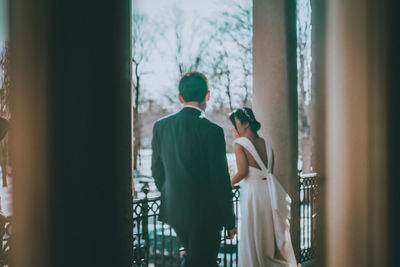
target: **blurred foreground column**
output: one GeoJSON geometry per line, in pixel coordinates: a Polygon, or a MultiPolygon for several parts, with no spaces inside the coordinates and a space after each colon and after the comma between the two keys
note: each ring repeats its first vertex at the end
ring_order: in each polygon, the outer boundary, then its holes
{"type": "Polygon", "coordinates": [[[274,173],[278,179],[292,198],[292,214],[291,227],[293,247],[297,256],[299,249],[299,182],[297,172],[297,146],[298,142],[297,135],[297,103],[296,62],[296,18],[295,1],[269,0],[254,0],[253,11],[254,24],[253,29],[253,105],[256,117],[262,125],[261,135],[271,142],[275,155],[275,162],[274,173]]]}
{"type": "Polygon", "coordinates": [[[132,266],[131,186],[131,156],[130,75],[129,70],[130,48],[129,29],[130,13],[129,1],[115,1],[90,3],[79,1],[12,0],[11,5],[10,36],[11,44],[14,111],[10,134],[13,140],[14,202],[14,245],[13,266],[19,267],[132,266]]]}
{"type": "Polygon", "coordinates": [[[388,158],[387,123],[388,86],[387,81],[387,18],[386,1],[353,0],[330,0],[326,6],[327,25],[326,32],[326,104],[326,166],[327,170],[326,195],[326,267],[379,266],[387,266],[387,211],[388,175],[387,162],[388,158]]]}
{"type": "Polygon", "coordinates": [[[312,79],[311,106],[312,110],[311,115],[312,119],[311,126],[311,134],[313,142],[312,153],[312,163],[313,171],[317,173],[317,190],[316,207],[317,211],[316,218],[316,231],[314,235],[313,245],[315,250],[315,266],[324,266],[324,259],[323,254],[325,250],[325,241],[324,237],[325,227],[325,197],[326,181],[325,150],[326,124],[325,117],[326,107],[325,96],[326,92],[325,79],[325,71],[326,63],[325,58],[326,50],[325,25],[326,21],[325,12],[325,1],[317,0],[311,0],[312,20],[312,79]]]}

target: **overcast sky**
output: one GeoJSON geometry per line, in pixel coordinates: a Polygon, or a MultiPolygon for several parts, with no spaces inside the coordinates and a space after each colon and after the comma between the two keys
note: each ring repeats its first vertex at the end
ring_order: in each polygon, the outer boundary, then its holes
{"type": "Polygon", "coordinates": [[[8,20],[6,9],[6,0],[0,0],[0,52],[2,51],[4,44],[5,41],[8,37],[7,19],[8,20]]]}
{"type": "MultiPolygon", "coordinates": [[[[178,8],[182,11],[186,30],[192,30],[191,25],[196,22],[200,22],[203,26],[207,25],[206,20],[216,17],[222,10],[226,10],[234,0],[162,0],[138,0],[133,2],[133,9],[140,14],[147,15],[150,21],[162,21],[165,30],[164,35],[171,41],[165,40],[158,40],[156,51],[154,52],[146,65],[146,69],[147,75],[141,79],[144,91],[143,94],[153,99],[160,99],[160,93],[170,92],[169,95],[178,101],[176,83],[178,78],[176,66],[170,45],[174,43],[175,37],[175,33],[173,29],[173,18],[170,14],[174,14],[173,10],[178,8]],[[158,52],[164,53],[161,56],[158,52]]],[[[194,41],[199,43],[199,40],[194,41]]]]}
{"type": "Polygon", "coordinates": [[[156,15],[163,12],[167,9],[175,5],[177,5],[186,12],[191,13],[196,13],[201,16],[207,16],[207,15],[223,8],[225,4],[227,4],[233,0],[230,0],[178,0],[138,0],[133,2],[134,8],[140,11],[150,15],[156,15]]]}

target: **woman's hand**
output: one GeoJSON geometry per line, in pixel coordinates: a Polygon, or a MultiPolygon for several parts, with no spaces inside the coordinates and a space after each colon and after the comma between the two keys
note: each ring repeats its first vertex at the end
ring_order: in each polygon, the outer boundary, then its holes
{"type": "Polygon", "coordinates": [[[237,232],[237,230],[235,226],[234,228],[227,230],[227,235],[224,237],[227,239],[233,239],[237,232]]]}

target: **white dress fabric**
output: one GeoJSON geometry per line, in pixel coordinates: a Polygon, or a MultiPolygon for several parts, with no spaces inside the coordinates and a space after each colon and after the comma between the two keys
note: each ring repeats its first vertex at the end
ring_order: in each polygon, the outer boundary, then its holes
{"type": "Polygon", "coordinates": [[[268,166],[265,166],[251,141],[245,137],[240,137],[233,141],[244,147],[253,157],[259,165],[261,169],[249,167],[249,175],[240,182],[241,192],[240,200],[241,220],[241,224],[239,248],[238,263],[238,267],[296,267],[297,265],[291,241],[289,229],[290,210],[291,200],[289,196],[272,173],[273,155],[273,151],[271,145],[267,142],[267,148],[268,166]]]}

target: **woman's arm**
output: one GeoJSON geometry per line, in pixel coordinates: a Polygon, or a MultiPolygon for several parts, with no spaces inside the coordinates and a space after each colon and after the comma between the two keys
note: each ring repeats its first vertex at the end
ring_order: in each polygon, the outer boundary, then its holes
{"type": "Polygon", "coordinates": [[[247,158],[242,146],[236,143],[234,145],[234,150],[236,158],[237,166],[237,172],[231,180],[231,185],[233,186],[237,183],[239,182],[248,175],[248,166],[249,166],[247,158]]]}

